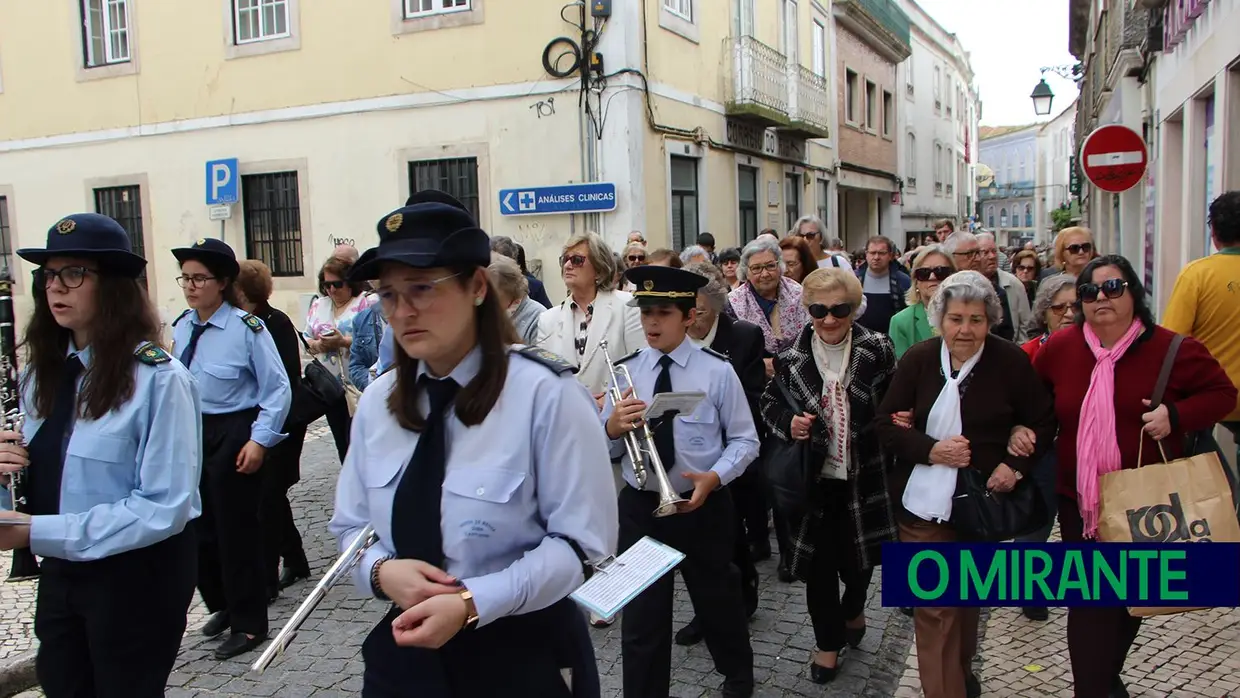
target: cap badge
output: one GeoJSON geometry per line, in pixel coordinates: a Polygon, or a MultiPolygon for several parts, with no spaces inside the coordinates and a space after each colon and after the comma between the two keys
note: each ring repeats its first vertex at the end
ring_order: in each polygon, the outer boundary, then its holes
{"type": "Polygon", "coordinates": [[[76,222],[71,219],[63,219],[56,226],[57,231],[61,234],[68,234],[72,232],[76,229],[76,222]]]}
{"type": "Polygon", "coordinates": [[[205,238],[201,238],[196,241],[196,246],[201,246],[205,245],[206,241],[206,239],[205,238]]]}
{"type": "Polygon", "coordinates": [[[652,291],[655,285],[653,280],[646,280],[643,285],[644,289],[647,291],[652,291]]]}
{"type": "Polygon", "coordinates": [[[395,213],[387,218],[385,222],[385,227],[388,232],[394,233],[400,229],[403,223],[403,214],[399,213],[395,213]]]}

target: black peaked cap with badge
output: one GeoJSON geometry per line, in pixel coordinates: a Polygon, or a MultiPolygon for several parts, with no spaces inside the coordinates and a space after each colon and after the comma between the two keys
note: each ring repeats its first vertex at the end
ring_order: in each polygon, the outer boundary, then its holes
{"type": "Polygon", "coordinates": [[[104,273],[113,273],[132,278],[139,277],[147,262],[144,258],[132,252],[132,244],[129,235],[119,223],[107,216],[95,213],[77,213],[62,218],[48,230],[46,248],[22,248],[17,250],[17,256],[39,266],[44,266],[48,260],[54,257],[74,257],[98,260],[104,273]]]}
{"type": "Polygon", "coordinates": [[[377,278],[384,262],[398,263],[416,268],[429,268],[459,266],[489,266],[491,258],[489,235],[479,228],[468,210],[458,201],[446,193],[430,190],[417,193],[409,199],[411,203],[384,216],[377,225],[379,245],[362,254],[349,275],[350,281],[369,281],[377,278]]]}
{"type": "Polygon", "coordinates": [[[629,269],[625,274],[625,278],[634,284],[633,298],[627,305],[637,307],[672,304],[684,301],[694,301],[699,290],[709,282],[706,278],[698,274],[681,269],[652,265],[645,265],[629,269]]]}
{"type": "Polygon", "coordinates": [[[234,250],[222,240],[214,238],[200,238],[191,247],[177,248],[170,250],[180,264],[190,260],[198,260],[219,273],[223,273],[226,277],[236,280],[240,269],[234,250]]]}

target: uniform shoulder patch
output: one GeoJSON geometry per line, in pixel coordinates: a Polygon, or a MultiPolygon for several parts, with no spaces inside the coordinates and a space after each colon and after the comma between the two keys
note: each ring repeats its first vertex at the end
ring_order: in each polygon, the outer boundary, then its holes
{"type": "Polygon", "coordinates": [[[148,342],[139,347],[135,353],[136,358],[141,363],[154,366],[171,361],[171,356],[160,346],[152,342],[148,342]]]}
{"type": "Polygon", "coordinates": [[[707,354],[715,357],[724,361],[730,361],[730,357],[707,346],[702,346],[702,351],[707,354]]]}
{"type": "Polygon", "coordinates": [[[535,362],[548,368],[558,375],[577,372],[577,368],[559,356],[542,348],[527,346],[516,350],[517,353],[535,362]]]}
{"type": "Polygon", "coordinates": [[[264,330],[264,326],[258,318],[251,314],[247,313],[242,316],[243,322],[255,333],[261,332],[264,330]]]}
{"type": "Polygon", "coordinates": [[[174,320],[172,324],[174,327],[182,320],[194,311],[191,309],[186,309],[174,320]]]}
{"type": "Polygon", "coordinates": [[[624,363],[635,358],[641,354],[642,350],[638,349],[631,353],[622,357],[614,362],[617,366],[624,363]]]}

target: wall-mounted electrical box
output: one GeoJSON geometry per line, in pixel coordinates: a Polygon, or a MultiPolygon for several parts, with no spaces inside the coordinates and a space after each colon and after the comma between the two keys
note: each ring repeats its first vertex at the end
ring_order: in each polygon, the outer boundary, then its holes
{"type": "Polygon", "coordinates": [[[612,13],[612,4],[611,0],[590,0],[591,12],[592,17],[599,18],[609,18],[612,13]]]}

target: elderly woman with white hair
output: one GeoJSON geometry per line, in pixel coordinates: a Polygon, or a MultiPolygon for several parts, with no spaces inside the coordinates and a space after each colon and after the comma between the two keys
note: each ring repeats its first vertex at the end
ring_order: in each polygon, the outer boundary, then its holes
{"type": "Polygon", "coordinates": [[[516,261],[504,255],[493,252],[491,262],[487,269],[488,277],[496,291],[498,299],[507,312],[523,342],[528,345],[536,344],[539,318],[546,308],[529,297],[529,284],[516,261]]]}
{"type": "MultiPolygon", "coordinates": [[[[912,346],[902,358],[874,421],[881,441],[896,456],[891,475],[893,496],[902,497],[897,512],[900,541],[922,543],[957,541],[962,536],[953,525],[953,503],[963,484],[957,474],[969,467],[985,478],[988,490],[1010,492],[1052,444],[1056,428],[1053,400],[1020,346],[991,334],[989,328],[1000,320],[1001,304],[992,283],[977,271],[962,271],[943,280],[928,306],[930,322],[939,336],[912,346]],[[1023,457],[1008,452],[1012,431],[1022,424],[1034,433],[1034,448],[1023,457]],[[905,427],[893,420],[894,414],[912,412],[912,427],[905,427]]],[[[978,608],[918,608],[914,612],[919,671],[925,698],[979,697],[982,689],[970,666],[977,649],[978,608]]]]}
{"type": "MultiPolygon", "coordinates": [[[[773,356],[792,345],[811,319],[802,302],[802,286],[783,275],[784,265],[781,251],[777,243],[764,239],[758,239],[746,245],[741,254],[738,277],[743,283],[728,294],[729,302],[738,319],[755,324],[763,331],[766,352],[773,356]]],[[[773,375],[773,362],[767,358],[767,377],[773,375]]]]}
{"type": "Polygon", "coordinates": [[[709,252],[703,246],[694,244],[687,247],[681,252],[680,257],[682,264],[687,266],[691,264],[703,262],[707,263],[711,263],[711,257],[709,252]]]}

